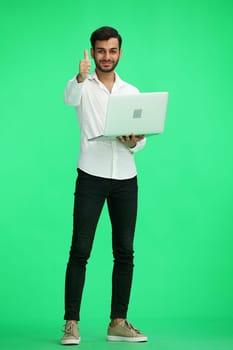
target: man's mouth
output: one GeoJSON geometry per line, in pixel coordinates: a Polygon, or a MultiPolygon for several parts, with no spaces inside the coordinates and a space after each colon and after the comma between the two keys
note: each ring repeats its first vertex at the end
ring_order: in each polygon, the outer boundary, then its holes
{"type": "Polygon", "coordinates": [[[108,66],[112,64],[112,62],[110,61],[101,61],[100,63],[104,65],[104,66],[108,66]]]}

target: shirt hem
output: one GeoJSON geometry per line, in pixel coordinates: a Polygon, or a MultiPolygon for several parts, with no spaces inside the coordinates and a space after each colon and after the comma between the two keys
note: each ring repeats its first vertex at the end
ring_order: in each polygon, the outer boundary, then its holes
{"type": "Polygon", "coordinates": [[[78,166],[77,169],[79,169],[85,172],[90,175],[103,178],[113,180],[128,180],[133,178],[137,176],[137,172],[136,172],[132,175],[124,177],[109,176],[103,175],[98,173],[98,174],[95,172],[91,172],[93,171],[88,170],[81,166],[78,166]]]}

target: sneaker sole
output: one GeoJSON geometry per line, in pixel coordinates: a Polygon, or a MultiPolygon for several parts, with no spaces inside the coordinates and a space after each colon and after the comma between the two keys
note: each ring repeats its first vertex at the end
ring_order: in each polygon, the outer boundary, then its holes
{"type": "Polygon", "coordinates": [[[116,336],[112,336],[108,335],[107,338],[108,341],[119,342],[147,342],[148,340],[148,338],[144,336],[140,337],[132,337],[116,336]]]}
{"type": "Polygon", "coordinates": [[[81,339],[79,338],[77,339],[63,340],[61,340],[61,344],[64,345],[76,345],[80,344],[81,339]]]}

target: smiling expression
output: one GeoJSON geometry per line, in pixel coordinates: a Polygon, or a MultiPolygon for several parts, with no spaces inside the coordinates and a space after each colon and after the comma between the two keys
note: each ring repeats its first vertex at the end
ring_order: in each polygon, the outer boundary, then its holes
{"type": "Polygon", "coordinates": [[[108,73],[114,71],[114,70],[118,63],[122,53],[120,48],[119,47],[119,42],[117,38],[111,38],[108,40],[97,40],[95,43],[95,47],[91,49],[91,54],[95,62],[96,66],[96,68],[102,72],[108,73]]]}

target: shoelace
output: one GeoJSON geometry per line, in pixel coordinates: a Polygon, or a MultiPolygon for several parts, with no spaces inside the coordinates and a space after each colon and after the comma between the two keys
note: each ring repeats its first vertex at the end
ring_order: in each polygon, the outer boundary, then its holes
{"type": "Polygon", "coordinates": [[[133,331],[137,333],[138,334],[142,333],[137,329],[133,327],[133,325],[126,320],[125,321],[125,325],[130,329],[128,330],[133,331]]]}
{"type": "Polygon", "coordinates": [[[66,325],[64,325],[62,331],[67,334],[72,334],[73,329],[74,325],[72,322],[70,322],[66,325]]]}

